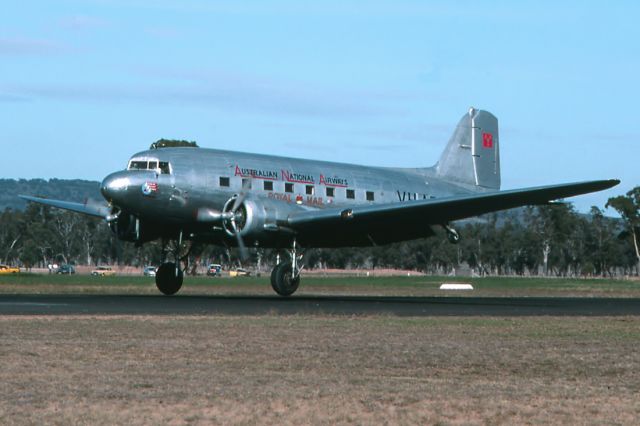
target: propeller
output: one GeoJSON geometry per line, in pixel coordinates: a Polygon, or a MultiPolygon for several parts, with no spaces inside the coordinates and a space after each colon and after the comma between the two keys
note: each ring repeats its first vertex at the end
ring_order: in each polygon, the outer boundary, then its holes
{"type": "Polygon", "coordinates": [[[246,219],[246,210],[241,209],[248,195],[247,189],[250,189],[250,179],[243,179],[242,184],[242,191],[227,201],[221,215],[223,222],[229,226],[225,227],[228,233],[235,237],[240,254],[240,258],[242,261],[246,260],[249,256],[248,250],[244,242],[241,234],[242,228],[246,219]],[[241,226],[238,228],[238,221],[242,221],[241,226]],[[231,208],[227,207],[231,201],[231,208]]]}
{"type": "Polygon", "coordinates": [[[229,234],[235,237],[239,251],[242,262],[248,258],[248,251],[241,235],[242,227],[246,218],[246,211],[242,209],[243,203],[246,198],[246,194],[242,193],[227,201],[227,206],[230,201],[231,203],[231,208],[222,212],[222,219],[225,224],[225,228],[229,234]]]}
{"type": "Polygon", "coordinates": [[[115,213],[114,208],[111,204],[106,204],[103,202],[98,201],[91,198],[87,198],[89,199],[85,199],[84,205],[87,210],[94,212],[94,214],[104,217],[107,222],[115,219],[110,217],[115,213]]]}

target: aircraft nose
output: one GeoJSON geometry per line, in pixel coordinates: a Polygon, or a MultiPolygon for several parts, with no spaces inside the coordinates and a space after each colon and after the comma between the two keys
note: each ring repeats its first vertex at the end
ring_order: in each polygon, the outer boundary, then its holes
{"type": "Polygon", "coordinates": [[[101,184],[101,192],[104,198],[110,201],[118,199],[120,195],[124,194],[132,183],[129,177],[125,175],[121,172],[117,172],[111,174],[104,178],[101,184]]]}

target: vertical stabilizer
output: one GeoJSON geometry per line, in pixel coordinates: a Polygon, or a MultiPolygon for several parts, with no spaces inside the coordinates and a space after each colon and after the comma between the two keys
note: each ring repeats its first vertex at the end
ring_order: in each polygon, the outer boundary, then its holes
{"type": "Polygon", "coordinates": [[[441,156],[436,168],[438,177],[457,183],[489,189],[500,189],[499,139],[497,118],[489,112],[470,108],[469,112],[462,117],[441,156]]]}

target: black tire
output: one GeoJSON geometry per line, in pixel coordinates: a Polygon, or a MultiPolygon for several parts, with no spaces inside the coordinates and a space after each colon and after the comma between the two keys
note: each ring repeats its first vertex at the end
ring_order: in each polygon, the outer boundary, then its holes
{"type": "Polygon", "coordinates": [[[183,272],[179,268],[176,272],[176,267],[175,263],[169,262],[161,265],[157,270],[155,279],[157,288],[165,295],[173,295],[179,291],[183,283],[183,272]]]}
{"type": "Polygon", "coordinates": [[[295,292],[299,288],[300,278],[299,274],[295,279],[292,276],[293,270],[291,262],[283,262],[276,266],[272,272],[271,277],[271,281],[272,287],[277,294],[281,296],[289,296],[295,292]]]}
{"type": "Polygon", "coordinates": [[[273,269],[271,273],[270,279],[272,287],[275,291],[276,285],[276,273],[278,269],[281,264],[277,264],[273,269]]]}

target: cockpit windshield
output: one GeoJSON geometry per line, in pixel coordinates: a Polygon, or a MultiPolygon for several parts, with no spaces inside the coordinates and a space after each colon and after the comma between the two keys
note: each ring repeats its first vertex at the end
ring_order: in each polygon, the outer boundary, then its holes
{"type": "Polygon", "coordinates": [[[170,163],[156,160],[138,159],[133,159],[129,161],[128,170],[151,170],[161,174],[171,174],[171,168],[170,163]]]}

